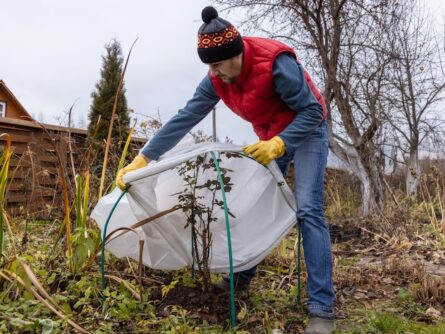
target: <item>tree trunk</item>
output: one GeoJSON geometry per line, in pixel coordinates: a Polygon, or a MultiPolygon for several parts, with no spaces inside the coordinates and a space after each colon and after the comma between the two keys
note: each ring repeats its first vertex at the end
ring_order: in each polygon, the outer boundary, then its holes
{"type": "Polygon", "coordinates": [[[409,159],[407,166],[406,179],[406,188],[407,194],[409,197],[411,205],[416,197],[420,179],[421,168],[418,153],[418,147],[413,145],[411,147],[409,159]]]}
{"type": "Polygon", "coordinates": [[[380,213],[383,209],[383,188],[381,180],[382,180],[380,168],[381,165],[377,162],[378,158],[376,157],[364,168],[368,170],[368,180],[365,182],[363,182],[363,188],[368,188],[367,192],[363,191],[363,213],[365,216],[369,215],[373,213],[380,213]],[[366,184],[369,183],[369,185],[366,184]]]}
{"type": "Polygon", "coordinates": [[[379,212],[383,209],[383,188],[381,180],[381,165],[378,157],[375,153],[371,159],[363,159],[363,155],[359,156],[357,150],[351,147],[344,151],[337,145],[332,145],[331,147],[332,151],[346,163],[352,170],[353,174],[357,176],[361,183],[362,207],[362,215],[367,216],[374,213],[379,212]]]}

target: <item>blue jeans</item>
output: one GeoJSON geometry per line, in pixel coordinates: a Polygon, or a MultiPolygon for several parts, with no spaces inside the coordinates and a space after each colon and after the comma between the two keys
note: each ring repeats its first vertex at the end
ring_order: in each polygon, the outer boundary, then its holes
{"type": "MultiPolygon", "coordinates": [[[[294,180],[298,223],[302,225],[303,246],[308,278],[307,283],[308,307],[311,314],[321,314],[332,313],[335,296],[332,278],[332,255],[330,237],[324,214],[324,176],[327,162],[328,146],[327,126],[324,121],[294,152],[276,160],[281,171],[286,175],[292,158],[294,162],[294,180]]],[[[256,273],[256,265],[254,268],[238,273],[238,280],[244,283],[249,283],[256,273]]]]}

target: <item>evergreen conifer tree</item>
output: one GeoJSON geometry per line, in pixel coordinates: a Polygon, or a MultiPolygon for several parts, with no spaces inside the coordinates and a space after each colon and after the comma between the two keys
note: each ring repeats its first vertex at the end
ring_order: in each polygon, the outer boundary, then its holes
{"type": "MultiPolygon", "coordinates": [[[[106,53],[102,58],[102,65],[100,81],[96,83],[95,88],[91,95],[93,99],[90,109],[89,115],[88,136],[88,144],[93,140],[93,148],[96,154],[96,158],[101,162],[104,156],[105,144],[107,139],[109,126],[111,119],[115,97],[118,87],[124,61],[120,44],[117,40],[113,39],[105,46],[106,53]],[[97,122],[100,114],[101,118],[98,126],[97,122]],[[94,138],[93,137],[97,126],[97,132],[94,138]]],[[[128,136],[130,119],[129,118],[124,85],[122,85],[118,100],[112,132],[112,146],[115,152],[122,149],[128,136]]]]}

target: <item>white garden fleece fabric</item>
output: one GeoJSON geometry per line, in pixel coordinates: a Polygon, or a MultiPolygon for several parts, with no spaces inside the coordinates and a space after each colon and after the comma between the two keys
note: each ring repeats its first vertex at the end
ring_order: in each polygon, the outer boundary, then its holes
{"type": "MultiPolygon", "coordinates": [[[[130,226],[140,221],[179,204],[177,194],[185,189],[185,182],[178,172],[178,167],[185,162],[200,155],[210,160],[212,151],[221,159],[220,167],[232,170],[227,174],[231,178],[232,188],[226,195],[228,208],[235,218],[229,216],[234,272],[245,270],[261,262],[266,256],[294,226],[296,221],[294,196],[285,181],[277,165],[273,162],[266,167],[245,156],[227,158],[224,152],[242,152],[242,147],[227,143],[203,143],[180,145],[168,152],[157,162],[150,162],[148,166],[125,175],[124,182],[131,185],[127,194],[121,199],[110,220],[107,230],[107,235],[116,229],[130,226]]],[[[126,256],[139,260],[139,238],[144,238],[143,264],[154,269],[175,270],[192,265],[191,234],[190,227],[186,228],[186,215],[181,209],[136,229],[139,234],[128,232],[108,243],[106,249],[118,257],[126,256]]],[[[224,209],[215,206],[214,216],[218,219],[210,224],[213,241],[211,253],[210,266],[212,272],[229,272],[229,262],[228,245],[224,209]]],[[[102,232],[108,216],[121,191],[117,187],[113,192],[102,198],[93,211],[91,217],[96,221],[102,232]]],[[[217,173],[210,169],[198,177],[198,184],[217,179],[217,173]]],[[[207,204],[211,204],[211,193],[208,189],[198,193],[204,197],[201,202],[207,204]]],[[[221,201],[222,196],[219,190],[215,197],[221,201]]]]}

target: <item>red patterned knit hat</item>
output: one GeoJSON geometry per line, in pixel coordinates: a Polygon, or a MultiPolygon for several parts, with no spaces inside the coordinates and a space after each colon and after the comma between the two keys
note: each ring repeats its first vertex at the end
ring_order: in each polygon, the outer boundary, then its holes
{"type": "Polygon", "coordinates": [[[208,6],[203,9],[201,15],[204,22],[201,26],[198,32],[198,54],[203,63],[207,64],[222,61],[238,55],[243,51],[243,42],[241,36],[235,27],[229,22],[219,17],[217,11],[214,7],[208,6]]]}

